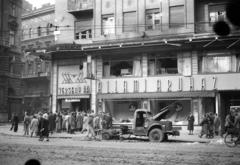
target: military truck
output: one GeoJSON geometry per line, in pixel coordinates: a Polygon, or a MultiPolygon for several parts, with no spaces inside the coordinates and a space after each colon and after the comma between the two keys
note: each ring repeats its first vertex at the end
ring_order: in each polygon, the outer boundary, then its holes
{"type": "Polygon", "coordinates": [[[121,125],[120,127],[120,131],[114,130],[103,130],[102,133],[102,138],[106,140],[111,139],[111,138],[116,136],[122,139],[123,135],[129,135],[129,138],[131,135],[140,136],[147,136],[151,142],[160,142],[167,141],[168,139],[168,135],[176,136],[180,136],[180,132],[177,130],[173,130],[172,123],[171,121],[163,120],[164,116],[171,110],[167,109],[163,110],[159,113],[153,116],[151,112],[146,109],[137,109],[134,113],[134,119],[133,123],[132,128],[130,128],[126,125],[121,125]]]}

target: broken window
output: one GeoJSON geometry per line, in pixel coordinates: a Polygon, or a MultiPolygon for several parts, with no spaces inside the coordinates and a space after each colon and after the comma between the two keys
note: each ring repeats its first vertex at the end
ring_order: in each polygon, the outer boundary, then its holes
{"type": "Polygon", "coordinates": [[[209,5],[209,18],[210,26],[213,26],[214,23],[220,21],[226,21],[226,4],[212,4],[214,5],[209,5]]]}
{"type": "Polygon", "coordinates": [[[82,20],[75,22],[75,39],[88,39],[92,38],[92,19],[88,19],[90,20],[82,20]]]}

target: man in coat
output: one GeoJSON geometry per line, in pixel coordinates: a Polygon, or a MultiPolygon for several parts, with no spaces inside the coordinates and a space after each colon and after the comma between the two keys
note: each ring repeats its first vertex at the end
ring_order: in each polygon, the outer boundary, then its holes
{"type": "Polygon", "coordinates": [[[208,120],[206,114],[204,114],[202,121],[201,120],[200,126],[202,126],[201,134],[199,136],[201,139],[204,134],[206,134],[207,135],[209,131],[208,130],[208,120]]]}
{"type": "Polygon", "coordinates": [[[39,141],[43,141],[45,136],[47,139],[46,141],[49,141],[49,128],[48,130],[49,124],[48,119],[48,115],[44,114],[40,124],[41,124],[40,130],[41,134],[41,136],[39,140],[39,141]]]}
{"type": "Polygon", "coordinates": [[[192,113],[191,112],[187,119],[188,121],[188,125],[189,135],[193,135],[194,125],[194,123],[195,119],[192,113]]]}
{"type": "Polygon", "coordinates": [[[42,137],[42,132],[40,132],[41,128],[41,124],[43,119],[42,117],[42,113],[40,111],[38,114],[38,124],[39,122],[38,127],[38,136],[39,134],[41,140],[42,137]]]}
{"type": "Polygon", "coordinates": [[[17,132],[18,130],[18,126],[19,120],[18,115],[19,114],[15,113],[13,121],[14,123],[14,132],[17,132]]]}
{"type": "Polygon", "coordinates": [[[29,117],[28,113],[26,113],[24,119],[23,123],[24,125],[24,135],[29,135],[29,127],[31,122],[30,115],[29,117]]]}
{"type": "Polygon", "coordinates": [[[14,115],[16,114],[12,113],[12,117],[10,121],[12,125],[11,126],[10,130],[11,132],[14,127],[14,115]]]}
{"type": "Polygon", "coordinates": [[[217,113],[215,114],[214,123],[214,127],[215,135],[219,135],[219,128],[221,124],[221,122],[220,118],[219,118],[217,113]]]}
{"type": "Polygon", "coordinates": [[[80,112],[78,112],[76,118],[76,127],[77,131],[81,132],[80,131],[82,130],[83,124],[83,118],[80,112]]]}
{"type": "Polygon", "coordinates": [[[48,117],[49,125],[49,131],[52,135],[53,134],[54,126],[54,121],[55,123],[54,118],[54,117],[51,111],[50,112],[48,117]]]}
{"type": "Polygon", "coordinates": [[[223,134],[226,133],[229,128],[233,128],[234,127],[235,119],[235,113],[236,112],[232,111],[226,116],[225,121],[225,128],[223,132],[221,133],[221,137],[223,137],[223,134]]]}
{"type": "Polygon", "coordinates": [[[37,135],[39,122],[36,116],[34,115],[30,125],[31,134],[31,138],[33,135],[34,132],[37,137],[37,135]]]}
{"type": "Polygon", "coordinates": [[[112,127],[113,119],[111,115],[109,114],[111,113],[107,113],[107,129],[110,129],[112,127]]]}

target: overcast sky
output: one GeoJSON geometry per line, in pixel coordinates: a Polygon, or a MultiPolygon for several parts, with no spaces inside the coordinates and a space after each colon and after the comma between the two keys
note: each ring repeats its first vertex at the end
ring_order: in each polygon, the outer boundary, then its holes
{"type": "Polygon", "coordinates": [[[55,4],[55,0],[25,0],[27,1],[33,5],[33,7],[35,7],[39,8],[43,5],[42,4],[48,3],[55,4]]]}

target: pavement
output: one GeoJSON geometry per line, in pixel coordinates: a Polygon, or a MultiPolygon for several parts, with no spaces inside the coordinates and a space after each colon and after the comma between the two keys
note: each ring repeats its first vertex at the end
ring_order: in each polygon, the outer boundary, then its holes
{"type": "MultiPolygon", "coordinates": [[[[180,136],[176,136],[176,137],[169,136],[168,139],[169,141],[182,142],[186,142],[195,143],[193,142],[202,143],[208,143],[217,142],[222,139],[220,136],[215,136],[214,138],[210,139],[205,138],[205,136],[204,136],[201,138],[199,138],[200,131],[198,130],[195,131],[193,135],[188,135],[188,134],[187,130],[180,130],[180,136]]],[[[22,124],[19,124],[19,127],[17,132],[10,131],[11,124],[1,124],[0,127],[0,134],[14,136],[28,136],[24,135],[23,126],[22,124]]],[[[67,138],[71,139],[76,138],[84,139],[86,136],[86,132],[82,133],[78,132],[75,132],[75,134],[69,134],[65,132],[60,132],[62,133],[54,133],[51,135],[50,133],[50,138],[67,138]]],[[[133,139],[138,140],[136,139],[143,140],[147,140],[147,138],[145,137],[136,137],[132,135],[130,139],[133,139]]]]}

